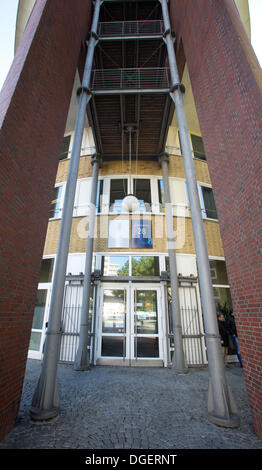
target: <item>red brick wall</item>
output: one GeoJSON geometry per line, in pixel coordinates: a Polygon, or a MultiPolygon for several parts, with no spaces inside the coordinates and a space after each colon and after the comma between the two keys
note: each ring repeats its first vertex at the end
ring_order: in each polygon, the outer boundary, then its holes
{"type": "Polygon", "coordinates": [[[55,180],[61,144],[64,132],[73,83],[81,47],[86,37],[90,22],[92,4],[91,0],[38,0],[32,13],[8,76],[0,95],[0,122],[1,126],[0,143],[0,205],[0,365],[0,441],[12,427],[18,411],[23,381],[40,267],[49,213],[52,190],[55,180]]]}
{"type": "Polygon", "coordinates": [[[239,336],[240,346],[243,357],[245,379],[256,432],[262,439],[262,318],[261,314],[262,296],[262,169],[261,151],[262,117],[261,72],[248,39],[241,24],[233,0],[170,0],[172,24],[178,37],[182,40],[189,71],[208,162],[220,224],[221,232],[239,336]]]}

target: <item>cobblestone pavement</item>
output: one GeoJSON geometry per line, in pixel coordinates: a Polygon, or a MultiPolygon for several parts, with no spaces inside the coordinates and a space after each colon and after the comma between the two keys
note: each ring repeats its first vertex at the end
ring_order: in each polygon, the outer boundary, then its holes
{"type": "Polygon", "coordinates": [[[17,424],[0,445],[0,449],[213,449],[262,449],[262,442],[257,437],[253,428],[244,382],[243,370],[237,365],[232,365],[226,371],[228,382],[237,404],[241,418],[241,423],[239,429],[231,429],[219,427],[208,421],[207,414],[208,369],[191,369],[187,375],[176,375],[172,369],[158,368],[131,368],[99,366],[84,372],[76,372],[69,364],[58,364],[58,378],[61,410],[58,418],[46,424],[33,423],[28,415],[33,393],[40,373],[41,363],[36,360],[28,360],[20,409],[17,424]]]}

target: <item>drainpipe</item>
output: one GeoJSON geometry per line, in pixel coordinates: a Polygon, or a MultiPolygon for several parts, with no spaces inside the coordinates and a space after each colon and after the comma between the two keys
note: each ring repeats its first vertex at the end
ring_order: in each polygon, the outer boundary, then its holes
{"type": "Polygon", "coordinates": [[[89,329],[91,326],[89,320],[90,293],[91,289],[92,258],[93,256],[93,242],[95,229],[96,207],[98,174],[100,163],[100,159],[97,155],[92,158],[93,171],[92,178],[91,193],[90,208],[88,222],[88,234],[86,248],[85,271],[83,291],[83,295],[81,315],[79,343],[74,366],[75,371],[80,371],[87,370],[90,366],[90,351],[88,351],[89,335],[89,329]]]}
{"type": "Polygon", "coordinates": [[[30,410],[30,415],[33,420],[39,421],[51,419],[58,415],[59,400],[57,384],[57,364],[59,359],[61,336],[61,322],[66,271],[71,230],[73,210],[81,149],[86,113],[86,108],[91,96],[89,88],[94,52],[97,41],[97,28],[100,9],[102,2],[101,0],[96,0],[95,3],[90,38],[88,42],[88,49],[83,78],[82,85],[78,91],[79,99],[78,111],[77,113],[74,138],[67,180],[65,196],[60,229],[58,248],[56,259],[51,299],[45,350],[41,372],[33,398],[30,410]]]}
{"type": "Polygon", "coordinates": [[[170,272],[170,282],[172,298],[171,303],[171,307],[174,341],[174,362],[173,366],[175,371],[179,373],[184,373],[188,372],[183,347],[181,316],[179,297],[179,292],[177,272],[177,268],[175,246],[175,241],[173,223],[173,217],[168,175],[168,169],[169,157],[166,153],[159,156],[159,161],[162,171],[165,202],[165,208],[166,228],[168,244],[168,249],[170,272]]]}
{"type": "Polygon", "coordinates": [[[208,412],[210,421],[217,425],[227,427],[238,427],[240,423],[237,409],[226,379],[224,362],[222,357],[220,339],[217,321],[216,310],[210,273],[210,268],[202,215],[198,193],[196,175],[192,155],[186,118],[184,109],[183,98],[184,87],[179,81],[179,76],[176,61],[167,4],[167,0],[159,0],[161,4],[165,29],[164,38],[167,47],[172,85],[170,91],[170,95],[175,105],[179,130],[190,205],[198,269],[199,280],[202,304],[208,360],[209,376],[208,412]]]}

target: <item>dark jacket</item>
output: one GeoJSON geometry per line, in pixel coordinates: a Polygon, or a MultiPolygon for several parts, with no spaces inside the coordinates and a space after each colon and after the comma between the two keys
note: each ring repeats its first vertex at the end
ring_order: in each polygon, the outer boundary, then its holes
{"type": "Polygon", "coordinates": [[[222,347],[228,347],[229,343],[228,337],[228,333],[227,326],[225,321],[222,321],[218,320],[219,333],[222,341],[223,341],[222,347]]]}
{"type": "Polygon", "coordinates": [[[235,323],[234,316],[232,315],[227,315],[226,320],[226,324],[228,332],[231,336],[237,336],[237,332],[235,323]]]}

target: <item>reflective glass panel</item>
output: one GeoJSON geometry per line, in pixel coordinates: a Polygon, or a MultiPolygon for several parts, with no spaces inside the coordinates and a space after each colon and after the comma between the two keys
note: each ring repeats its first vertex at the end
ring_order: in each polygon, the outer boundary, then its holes
{"type": "Polygon", "coordinates": [[[229,283],[227,275],[226,266],[226,265],[225,261],[221,260],[209,260],[211,274],[212,284],[224,284],[228,285],[229,283]]]}
{"type": "Polygon", "coordinates": [[[41,289],[39,291],[38,289],[36,303],[34,311],[33,323],[32,328],[42,330],[43,324],[44,315],[45,307],[46,302],[47,290],[41,289]]]}
{"type": "Polygon", "coordinates": [[[127,256],[103,256],[102,261],[102,275],[105,276],[129,276],[129,257],[127,256]]]}
{"type": "Polygon", "coordinates": [[[42,283],[51,282],[53,270],[54,258],[49,258],[51,259],[42,259],[40,275],[39,282],[42,283]]]}
{"type": "Polygon", "coordinates": [[[97,187],[96,207],[96,210],[99,214],[102,210],[102,205],[103,187],[103,180],[98,180],[97,187]]]}
{"type": "Polygon", "coordinates": [[[113,336],[115,337],[111,337],[105,336],[107,337],[102,337],[102,350],[101,355],[103,356],[118,357],[123,357],[124,347],[124,341],[123,337],[119,337],[113,336]]]}
{"type": "Polygon", "coordinates": [[[31,335],[29,349],[35,351],[39,351],[40,347],[41,337],[41,333],[36,332],[32,332],[31,335]]]}
{"type": "Polygon", "coordinates": [[[135,296],[135,334],[158,334],[158,322],[157,299],[157,292],[153,290],[136,290],[134,294],[135,296]]]}
{"type": "Polygon", "coordinates": [[[60,217],[61,213],[61,200],[63,188],[63,186],[57,186],[59,187],[55,187],[53,191],[53,198],[51,202],[51,205],[49,217],[52,218],[56,218],[60,217]]]}
{"type": "Polygon", "coordinates": [[[232,311],[232,302],[231,298],[230,289],[229,288],[217,287],[213,287],[215,301],[217,313],[221,312],[225,314],[226,314],[230,311],[232,311]]]}
{"type": "Polygon", "coordinates": [[[160,210],[161,212],[165,212],[165,202],[164,191],[163,180],[158,180],[158,192],[159,200],[160,210]]]}
{"type": "Polygon", "coordinates": [[[140,337],[135,338],[136,357],[155,357],[159,357],[159,345],[158,338],[140,337]]]}
{"type": "Polygon", "coordinates": [[[160,275],[159,266],[159,259],[158,257],[148,256],[133,256],[132,259],[132,276],[158,276],[160,275]]]}
{"type": "Polygon", "coordinates": [[[207,187],[201,186],[201,192],[202,200],[204,208],[204,216],[208,218],[217,219],[217,213],[214,198],[212,189],[207,187]]]}
{"type": "Polygon", "coordinates": [[[110,212],[119,213],[123,212],[122,207],[122,202],[124,198],[127,194],[127,180],[125,179],[111,179],[110,190],[110,212]]]}
{"type": "Polygon", "coordinates": [[[151,212],[151,194],[150,179],[134,179],[133,186],[134,184],[134,193],[137,198],[139,202],[139,208],[137,212],[151,212]]]}
{"type": "Polygon", "coordinates": [[[165,261],[166,269],[167,272],[170,273],[169,261],[169,257],[165,257],[165,261]]]}
{"type": "Polygon", "coordinates": [[[194,155],[195,157],[200,159],[202,160],[206,160],[205,152],[203,142],[202,137],[192,134],[191,133],[191,138],[194,155]]]}
{"type": "Polygon", "coordinates": [[[70,145],[71,135],[67,135],[69,136],[65,136],[63,139],[61,151],[59,159],[62,160],[68,158],[69,147],[70,145]]]}
{"type": "Polygon", "coordinates": [[[104,292],[103,310],[102,325],[102,333],[124,333],[126,328],[126,291],[123,289],[105,289],[104,292]]]}

